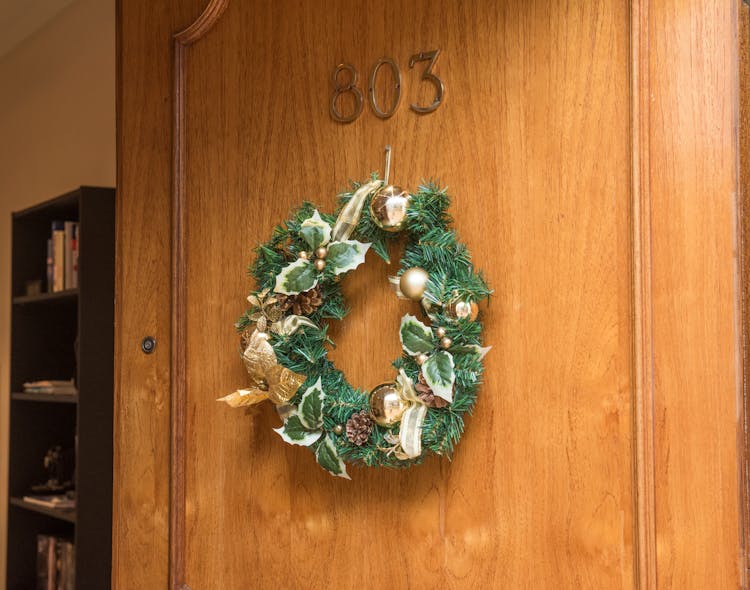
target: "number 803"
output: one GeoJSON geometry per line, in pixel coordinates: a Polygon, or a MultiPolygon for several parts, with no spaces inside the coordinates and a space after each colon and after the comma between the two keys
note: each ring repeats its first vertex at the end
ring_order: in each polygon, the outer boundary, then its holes
{"type": "MultiPolygon", "coordinates": [[[[373,111],[379,118],[386,119],[394,115],[398,108],[401,96],[401,72],[398,66],[392,58],[384,57],[377,61],[371,70],[369,79],[368,92],[368,100],[373,111]],[[375,92],[375,85],[379,69],[385,65],[390,66],[395,82],[395,93],[390,108],[385,110],[379,105],[375,92]]],[[[358,85],[358,73],[354,66],[348,63],[340,63],[334,70],[331,77],[333,89],[330,105],[330,114],[334,120],[343,123],[350,123],[357,119],[363,110],[364,102],[364,95],[358,85]],[[347,93],[352,95],[354,102],[354,109],[349,115],[343,114],[339,109],[339,98],[347,93]],[[349,73],[348,80],[342,72],[349,73]]],[[[424,114],[433,112],[442,104],[445,88],[441,79],[432,72],[440,53],[440,49],[419,53],[411,56],[409,62],[410,69],[420,62],[427,61],[427,66],[424,70],[421,79],[435,85],[435,95],[432,103],[426,106],[411,103],[410,108],[417,113],[424,114]]]]}

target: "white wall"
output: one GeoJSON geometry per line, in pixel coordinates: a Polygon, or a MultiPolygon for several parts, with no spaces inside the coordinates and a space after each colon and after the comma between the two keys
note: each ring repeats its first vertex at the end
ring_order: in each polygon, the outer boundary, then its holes
{"type": "Polygon", "coordinates": [[[116,177],[115,124],[115,0],[76,0],[40,29],[0,59],[0,588],[5,588],[8,424],[10,281],[10,212],[60,194],[82,184],[114,186],[116,177]]]}

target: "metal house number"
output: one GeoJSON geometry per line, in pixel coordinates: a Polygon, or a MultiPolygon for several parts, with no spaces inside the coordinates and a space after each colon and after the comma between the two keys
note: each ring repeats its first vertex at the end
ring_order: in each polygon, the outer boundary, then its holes
{"type": "MultiPolygon", "coordinates": [[[[374,64],[370,73],[368,88],[368,100],[375,115],[382,119],[390,118],[395,114],[400,104],[402,75],[398,65],[391,57],[383,57],[374,64]],[[386,108],[378,102],[375,91],[376,80],[380,70],[384,66],[390,68],[395,82],[395,94],[391,104],[386,108]]],[[[331,77],[333,89],[330,105],[330,115],[336,122],[349,123],[357,119],[362,113],[364,102],[364,94],[358,86],[359,75],[355,67],[348,63],[340,63],[334,70],[331,77]],[[339,109],[338,101],[339,97],[348,93],[352,94],[354,101],[354,108],[350,113],[344,114],[339,109]]],[[[414,54],[409,58],[409,69],[413,68],[418,62],[428,62],[422,73],[421,80],[434,85],[435,91],[433,102],[428,105],[410,104],[410,109],[419,114],[427,114],[435,111],[442,103],[445,90],[444,82],[432,71],[440,54],[440,49],[414,54]]]]}

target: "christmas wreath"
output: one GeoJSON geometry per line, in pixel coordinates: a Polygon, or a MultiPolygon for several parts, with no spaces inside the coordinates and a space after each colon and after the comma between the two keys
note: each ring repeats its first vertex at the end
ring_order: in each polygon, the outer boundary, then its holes
{"type": "Polygon", "coordinates": [[[234,407],[248,407],[268,399],[275,404],[284,424],[275,430],[285,442],[310,448],[321,466],[336,476],[348,478],[346,463],[370,466],[405,467],[420,463],[428,453],[450,456],[464,429],[464,414],[473,410],[483,370],[483,358],[489,349],[482,347],[478,304],[492,293],[480,272],[475,270],[466,246],[458,241],[448,213],[450,198],[436,183],[425,183],[414,195],[387,183],[388,164],[384,181],[373,175],[368,183],[354,184],[351,191],[339,195],[340,206],[336,215],[321,214],[311,203],[303,203],[286,222],[274,228],[272,239],[256,248],[257,258],[249,270],[259,288],[248,296],[249,307],[236,324],[242,341],[241,356],[250,376],[250,386],[219,399],[234,407]],[[407,240],[397,276],[389,277],[397,296],[421,302],[421,319],[407,313],[401,320],[399,333],[404,355],[394,361],[395,378],[366,392],[353,387],[327,357],[327,346],[332,345],[326,320],[341,320],[348,314],[339,279],[363,263],[369,248],[389,263],[389,244],[403,234],[407,240]]]}

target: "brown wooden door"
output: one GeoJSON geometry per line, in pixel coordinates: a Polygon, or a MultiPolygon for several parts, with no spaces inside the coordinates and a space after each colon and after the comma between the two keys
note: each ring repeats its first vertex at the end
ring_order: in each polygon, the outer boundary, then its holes
{"type": "MultiPolygon", "coordinates": [[[[473,1],[323,2],[211,0],[155,4],[144,0],[119,3],[119,159],[116,477],[113,587],[121,588],[475,588],[729,588],[741,585],[737,404],[740,386],[736,236],[736,6],[706,7],[700,2],[473,1]],[[384,145],[394,146],[393,179],[412,188],[426,176],[450,186],[457,229],[496,292],[483,314],[487,342],[492,345],[479,404],[452,461],[431,460],[409,471],[355,470],[352,483],[329,477],[304,450],[284,445],[271,430],[279,421],[269,406],[253,418],[215,403],[215,398],[245,383],[232,325],[251,287],[244,273],[254,247],[303,198],[331,211],[337,191],[381,168],[384,145]],[[342,60],[356,65],[363,89],[371,66],[382,56],[394,57],[404,73],[402,106],[391,119],[378,119],[367,105],[356,121],[345,126],[329,117],[330,73],[342,60]],[[413,53],[441,48],[437,71],[446,85],[445,103],[433,114],[418,116],[406,105],[429,101],[432,88],[405,64],[413,53]],[[145,335],[157,338],[156,352],[146,356],[139,346],[145,335]]],[[[353,313],[334,329],[335,360],[354,384],[367,389],[390,375],[389,362],[399,354],[397,322],[412,307],[389,295],[386,266],[374,258],[345,281],[353,313]]]]}

